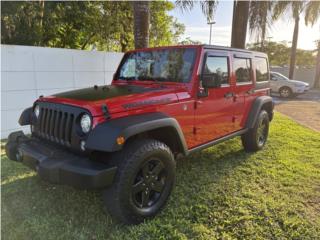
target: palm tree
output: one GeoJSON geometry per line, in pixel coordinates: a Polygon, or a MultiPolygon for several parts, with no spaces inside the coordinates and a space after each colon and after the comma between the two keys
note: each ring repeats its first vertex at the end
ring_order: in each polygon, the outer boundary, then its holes
{"type": "MultiPolygon", "coordinates": [[[[306,5],[305,16],[305,20],[306,24],[311,23],[309,24],[314,25],[319,18],[320,16],[320,2],[318,1],[311,1],[306,5]]],[[[316,88],[320,89],[320,38],[317,42],[317,56],[315,66],[315,75],[313,87],[316,88]]]]}
{"type": "MultiPolygon", "coordinates": [[[[144,48],[148,47],[149,43],[149,39],[150,9],[150,5],[148,1],[133,1],[134,28],[134,36],[135,48],[144,48]]],[[[204,14],[207,16],[208,20],[212,19],[213,14],[217,4],[217,1],[211,1],[200,1],[200,5],[204,14]]],[[[179,0],[175,2],[177,6],[184,10],[192,9],[194,5],[194,1],[187,1],[179,0]]]]}
{"type": "MultiPolygon", "coordinates": [[[[233,16],[231,46],[238,48],[245,48],[247,30],[248,20],[250,21],[249,27],[251,34],[255,33],[255,34],[259,35],[263,42],[266,36],[267,30],[271,23],[272,18],[270,16],[269,12],[271,12],[273,3],[269,1],[242,1],[234,0],[233,16]]],[[[207,16],[208,21],[212,20],[213,14],[219,1],[200,1],[201,8],[203,13],[207,16]]],[[[179,0],[175,2],[177,6],[184,10],[189,10],[193,8],[196,1],[189,0],[185,1],[179,0]]]]}
{"type": "Polygon", "coordinates": [[[274,18],[278,18],[281,15],[288,9],[290,9],[292,14],[292,18],[293,18],[295,22],[294,25],[294,30],[292,40],[291,52],[290,59],[289,78],[292,79],[294,75],[294,71],[296,60],[296,54],[298,38],[299,28],[300,16],[303,12],[305,5],[306,1],[280,1],[275,5],[274,14],[274,18]]]}
{"type": "Polygon", "coordinates": [[[249,17],[249,23],[250,35],[256,37],[256,42],[260,43],[260,47],[261,51],[264,47],[265,41],[267,35],[268,29],[270,29],[273,21],[271,12],[272,12],[275,1],[252,1],[250,2],[249,17]]]}
{"type": "Polygon", "coordinates": [[[150,9],[149,2],[147,1],[134,1],[133,3],[134,27],[134,37],[135,47],[136,49],[140,48],[144,48],[148,47],[149,43],[149,35],[150,13],[150,9]]]}
{"type": "Polygon", "coordinates": [[[231,39],[231,47],[240,48],[245,48],[247,29],[247,27],[249,16],[250,1],[242,1],[236,0],[234,1],[233,12],[232,30],[231,39]]]}
{"type": "Polygon", "coordinates": [[[297,42],[298,42],[299,28],[300,17],[305,13],[305,24],[313,26],[317,20],[320,16],[320,6],[319,2],[313,1],[280,1],[275,5],[273,18],[277,18],[281,15],[288,10],[290,10],[293,18],[295,22],[294,25],[294,29],[292,41],[290,60],[289,78],[294,78],[294,72],[296,60],[297,42]]]}
{"type": "Polygon", "coordinates": [[[315,67],[315,75],[313,87],[316,88],[320,89],[320,40],[318,40],[317,43],[317,55],[315,67]]]}
{"type": "Polygon", "coordinates": [[[208,21],[214,20],[213,19],[214,12],[218,4],[218,1],[216,0],[195,1],[193,0],[176,0],[175,2],[176,6],[177,6],[184,11],[186,11],[190,10],[194,7],[195,3],[199,2],[201,9],[203,13],[207,18],[208,21]]]}

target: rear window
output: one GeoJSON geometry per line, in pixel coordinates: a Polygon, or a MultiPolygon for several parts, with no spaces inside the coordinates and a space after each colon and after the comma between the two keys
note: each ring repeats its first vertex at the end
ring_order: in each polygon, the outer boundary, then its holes
{"type": "Polygon", "coordinates": [[[256,74],[256,80],[257,82],[268,81],[269,79],[268,63],[266,58],[258,57],[255,58],[256,74]]]}

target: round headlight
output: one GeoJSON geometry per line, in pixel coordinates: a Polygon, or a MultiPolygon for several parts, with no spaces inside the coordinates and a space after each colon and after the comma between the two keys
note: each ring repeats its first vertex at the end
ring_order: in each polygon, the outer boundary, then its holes
{"type": "Polygon", "coordinates": [[[91,124],[91,119],[89,115],[87,114],[83,114],[80,120],[80,124],[81,128],[84,133],[88,133],[90,131],[92,123],[91,124]]]}
{"type": "Polygon", "coordinates": [[[38,118],[39,118],[40,113],[40,109],[39,105],[36,105],[34,108],[34,113],[37,119],[38,118]]]}

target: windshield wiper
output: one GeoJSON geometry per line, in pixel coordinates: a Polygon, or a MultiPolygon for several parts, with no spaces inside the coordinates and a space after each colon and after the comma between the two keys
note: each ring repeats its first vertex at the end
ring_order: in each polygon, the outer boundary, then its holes
{"type": "Polygon", "coordinates": [[[128,80],[126,81],[136,80],[136,77],[119,77],[119,80],[128,80]]]}

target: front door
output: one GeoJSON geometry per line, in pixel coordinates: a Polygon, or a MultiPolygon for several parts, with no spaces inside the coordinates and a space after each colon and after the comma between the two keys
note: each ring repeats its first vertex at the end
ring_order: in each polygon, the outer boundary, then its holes
{"type": "Polygon", "coordinates": [[[204,64],[202,70],[202,74],[216,74],[221,80],[221,87],[206,89],[202,90],[200,85],[198,100],[196,101],[195,118],[195,124],[194,133],[196,146],[208,142],[226,135],[234,131],[234,101],[233,88],[231,80],[230,67],[230,57],[228,52],[220,51],[216,51],[208,51],[205,55],[204,64]]]}

